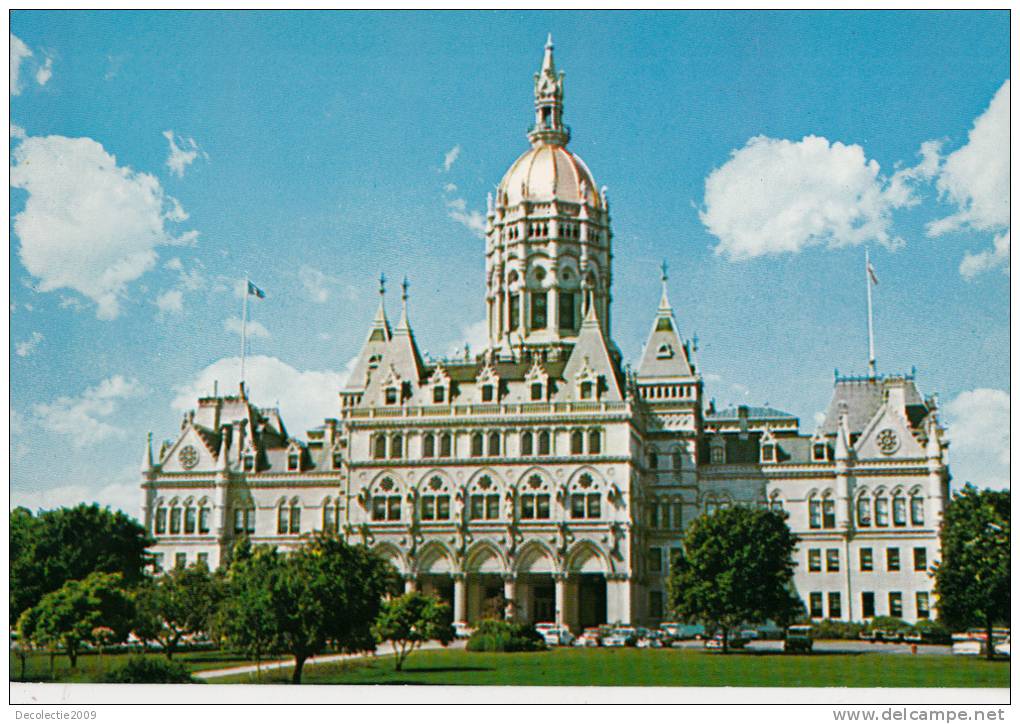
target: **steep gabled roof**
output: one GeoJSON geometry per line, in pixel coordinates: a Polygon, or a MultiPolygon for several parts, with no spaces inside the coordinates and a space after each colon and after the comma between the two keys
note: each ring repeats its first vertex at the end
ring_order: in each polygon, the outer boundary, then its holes
{"type": "Polygon", "coordinates": [[[366,388],[370,374],[382,358],[392,337],[392,333],[385,312],[384,298],[380,294],[380,304],[365,342],[348,379],[345,390],[356,392],[362,391],[366,388]]]}
{"type": "Polygon", "coordinates": [[[587,312],[580,329],[577,341],[572,350],[562,373],[565,384],[558,397],[572,399],[576,397],[575,380],[583,368],[590,367],[606,384],[599,396],[600,400],[613,401],[622,401],[624,385],[621,372],[615,363],[606,342],[602,327],[598,319],[595,304],[589,302],[587,312]]]}
{"type": "Polygon", "coordinates": [[[691,376],[693,372],[688,357],[687,350],[678,332],[677,325],[667,294],[665,274],[664,276],[661,299],[651,331],[647,340],[638,371],[638,378],[670,378],[691,376]]]}

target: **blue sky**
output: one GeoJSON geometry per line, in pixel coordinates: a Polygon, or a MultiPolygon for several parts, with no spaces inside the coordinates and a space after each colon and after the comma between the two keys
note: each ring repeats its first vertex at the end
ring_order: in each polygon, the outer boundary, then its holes
{"type": "MultiPolygon", "coordinates": [[[[439,357],[478,337],[483,308],[483,246],[477,227],[487,194],[527,144],[532,82],[549,31],[567,79],[565,119],[573,128],[571,147],[609,190],[614,224],[614,337],[629,361],[637,359],[658,300],[658,264],[669,260],[671,298],[686,336],[699,335],[699,365],[716,403],[770,404],[797,414],[808,432],[828,400],[834,371],[865,373],[867,360],[863,248],[868,247],[881,284],[874,291],[879,371],[916,371],[923,393],[939,393],[951,437],[954,480],[1008,486],[1009,301],[1008,158],[1008,12],[332,13],[298,12],[31,12],[14,12],[11,21],[11,313],[12,503],[43,507],[88,498],[134,510],[145,434],[170,438],[194,394],[237,385],[239,280],[246,272],[269,296],[252,304],[250,388],[260,405],[280,403],[294,433],[336,411],[335,392],[364,337],[378,299],[376,277],[411,278],[411,319],[422,348],[439,357]]],[[[389,294],[390,315],[398,314],[398,295],[389,294]]]]}

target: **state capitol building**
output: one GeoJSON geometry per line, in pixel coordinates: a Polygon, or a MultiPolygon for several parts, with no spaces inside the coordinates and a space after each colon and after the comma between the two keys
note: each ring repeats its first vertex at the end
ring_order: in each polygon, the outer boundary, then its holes
{"type": "Polygon", "coordinates": [[[159,569],[203,560],[215,569],[241,537],[287,549],[313,530],[330,530],[378,552],[400,570],[407,588],[433,592],[451,603],[454,621],[472,623],[506,600],[508,613],[525,622],[556,621],[575,629],[607,622],[655,625],[668,618],[666,584],[671,550],[679,545],[682,531],[695,517],[737,504],[782,510],[799,541],[794,582],[810,617],[857,621],[884,614],[913,621],[934,616],[933,582],[927,571],[938,557],[938,526],[948,494],[947,457],[934,399],[921,396],[912,375],[837,377],[824,421],[815,430],[802,430],[796,416],[768,407],[714,408],[703,401],[703,378],[668,299],[666,275],[641,359],[627,368],[611,334],[613,236],[609,200],[583,161],[568,149],[570,130],[563,122],[564,76],[555,69],[551,39],[534,82],[534,123],[528,133],[530,147],[511,165],[488,203],[485,236],[488,348],[476,356],[425,364],[408,317],[406,286],[395,325],[381,300],[346,388],[337,391],[336,417],[307,433],[307,440],[291,435],[276,409],[258,407],[242,385],[239,395],[202,397],[184,418],[178,435],[155,454],[150,441],[142,469],[142,510],[159,569]]]}

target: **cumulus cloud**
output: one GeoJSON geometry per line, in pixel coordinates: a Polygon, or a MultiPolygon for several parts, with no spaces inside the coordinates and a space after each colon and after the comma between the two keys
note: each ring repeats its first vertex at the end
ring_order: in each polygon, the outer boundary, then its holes
{"type": "Polygon", "coordinates": [[[483,319],[478,321],[465,325],[461,329],[458,337],[449,344],[446,354],[452,357],[460,357],[464,355],[465,346],[469,346],[472,357],[488,348],[488,321],[483,319]]]}
{"type": "Polygon", "coordinates": [[[117,165],[117,159],[91,138],[29,137],[21,141],[13,153],[15,163],[10,170],[11,186],[29,192],[24,209],[15,216],[14,229],[20,241],[19,256],[26,269],[38,280],[38,290],[44,292],[64,288],[79,292],[97,305],[97,318],[107,320],[117,318],[128,284],[155,266],[158,246],[193,243],[198,233],[193,231],[174,237],[165,224],[183,220],[187,216],[174,198],[167,196],[154,176],[117,165]]]}
{"type": "Polygon", "coordinates": [[[78,397],[63,396],[49,403],[40,403],[33,406],[33,413],[39,425],[46,431],[68,436],[75,447],[82,448],[107,439],[124,435],[125,430],[108,421],[118,409],[120,401],[142,394],[143,389],[137,381],[118,375],[114,375],[95,386],[88,388],[78,397]]]}
{"type": "Polygon", "coordinates": [[[10,37],[10,95],[19,95],[22,89],[21,82],[21,68],[22,62],[30,58],[33,54],[26,44],[11,32],[10,37]]]}
{"type": "MultiPolygon", "coordinates": [[[[271,336],[267,328],[258,321],[249,319],[247,322],[247,339],[259,338],[263,338],[267,339],[271,336]]],[[[224,328],[229,332],[235,333],[240,336],[242,332],[242,322],[241,318],[235,316],[224,320],[224,328]]]]}
{"type": "Polygon", "coordinates": [[[179,314],[183,312],[183,292],[178,289],[171,289],[156,297],[154,303],[162,314],[179,314]]]}
{"type": "Polygon", "coordinates": [[[458,189],[457,185],[451,182],[447,182],[443,187],[445,192],[450,194],[455,193],[458,189]]]}
{"type": "MultiPolygon", "coordinates": [[[[282,415],[290,433],[303,435],[306,430],[322,425],[325,418],[339,416],[338,392],[346,383],[353,361],[341,372],[326,370],[300,371],[273,356],[253,356],[246,359],[245,367],[246,386],[254,403],[260,406],[274,406],[279,403],[282,415]]],[[[172,403],[174,410],[183,411],[194,408],[199,397],[210,394],[217,382],[221,390],[229,386],[236,388],[239,380],[240,357],[231,357],[218,360],[201,371],[194,378],[175,388],[177,394],[172,403]]]]}
{"type": "Polygon", "coordinates": [[[798,142],[758,136],[749,140],[743,148],[733,151],[729,160],[706,178],[704,203],[699,215],[707,230],[720,240],[714,251],[736,261],[772,254],[795,253],[815,244],[836,247],[876,242],[893,249],[904,242],[890,234],[891,210],[914,202],[904,178],[895,185],[881,175],[878,162],[868,159],[860,146],[833,142],[821,137],[807,136],[798,142]]]}
{"type": "Polygon", "coordinates": [[[930,222],[927,227],[928,236],[935,237],[963,229],[998,232],[993,241],[993,248],[976,254],[967,253],[960,266],[960,273],[969,280],[981,272],[1000,267],[1008,271],[1009,253],[1009,208],[1010,168],[1009,164],[1010,132],[1009,120],[1010,83],[1007,79],[996,93],[989,106],[975,121],[965,145],[947,156],[939,171],[936,184],[940,197],[954,204],[958,210],[952,215],[930,222]]]}
{"type": "Polygon", "coordinates": [[[999,389],[979,388],[961,393],[945,406],[951,449],[954,478],[960,483],[971,482],[980,487],[1004,488],[1009,486],[1010,438],[1009,393],[999,389]]]}
{"type": "Polygon", "coordinates": [[[461,198],[457,198],[447,201],[448,213],[449,218],[466,227],[474,234],[480,238],[484,238],[486,226],[486,220],[484,215],[480,212],[476,210],[467,210],[465,200],[461,198]]]}
{"type": "Polygon", "coordinates": [[[24,139],[27,135],[23,127],[13,123],[11,123],[10,128],[10,138],[15,139],[24,139]]]}
{"type": "Polygon", "coordinates": [[[43,334],[37,331],[34,331],[28,340],[23,341],[16,344],[16,354],[21,357],[26,357],[32,354],[43,340],[44,338],[43,334]]]}
{"type": "Polygon", "coordinates": [[[460,145],[456,145],[444,154],[444,171],[448,172],[459,157],[462,149],[460,145]]]}
{"type": "Polygon", "coordinates": [[[11,490],[10,506],[12,510],[17,507],[24,507],[34,512],[62,507],[72,506],[82,503],[90,504],[97,503],[101,506],[121,511],[137,519],[140,513],[140,495],[137,474],[133,470],[126,475],[120,475],[124,482],[111,483],[96,490],[82,484],[72,484],[37,490],[24,490],[15,488],[11,490]]]}
{"type": "Polygon", "coordinates": [[[45,85],[52,77],[52,67],[53,61],[51,57],[47,57],[44,64],[37,69],[35,74],[36,82],[41,86],[45,85]]]}
{"type": "Polygon", "coordinates": [[[197,159],[200,155],[204,158],[208,158],[207,154],[201,150],[193,138],[184,138],[175,134],[172,130],[168,130],[163,133],[169,144],[169,155],[166,161],[167,166],[173,174],[180,178],[184,175],[186,168],[197,159]]]}
{"type": "Polygon", "coordinates": [[[330,285],[334,284],[336,280],[320,271],[304,264],[298,271],[299,279],[303,286],[311,301],[318,303],[324,303],[328,301],[330,297],[330,285]]]}

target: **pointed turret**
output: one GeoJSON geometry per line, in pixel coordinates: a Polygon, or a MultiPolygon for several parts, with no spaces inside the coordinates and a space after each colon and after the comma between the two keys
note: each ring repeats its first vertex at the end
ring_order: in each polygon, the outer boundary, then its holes
{"type": "Polygon", "coordinates": [[[367,338],[357,359],[348,380],[346,390],[356,392],[364,390],[367,385],[370,374],[377,368],[392,336],[392,332],[385,311],[385,276],[381,275],[379,282],[379,291],[380,299],[379,306],[367,338]]]}
{"type": "Polygon", "coordinates": [[[152,432],[147,433],[147,439],[146,448],[141,467],[141,471],[143,475],[147,475],[153,471],[155,467],[152,450],[152,432]]]}
{"type": "Polygon", "coordinates": [[[228,472],[230,468],[229,461],[229,441],[228,426],[224,426],[221,432],[221,443],[217,459],[216,470],[217,473],[224,473],[228,472]]]}
{"type": "Polygon", "coordinates": [[[408,295],[409,283],[406,276],[402,283],[402,292],[401,296],[402,306],[401,318],[393,334],[385,356],[386,363],[394,368],[403,379],[413,381],[416,386],[423,375],[424,365],[408,320],[408,295]]]}
{"type": "Polygon", "coordinates": [[[839,422],[836,433],[835,456],[835,461],[847,461],[850,457],[850,434],[848,420],[848,414],[844,411],[842,411],[839,418],[839,422]]]}
{"type": "Polygon", "coordinates": [[[547,40],[541,70],[535,74],[535,102],[536,119],[527,136],[533,145],[548,144],[564,146],[570,141],[570,129],[562,122],[564,77],[562,72],[557,73],[553,55],[553,44],[551,33],[547,40]]]}
{"type": "Polygon", "coordinates": [[[668,266],[663,262],[661,279],[662,289],[659,305],[653,325],[647,341],[638,371],[638,378],[690,377],[693,372],[688,356],[688,350],[679,335],[675,318],[668,296],[668,266]]]}
{"type": "Polygon", "coordinates": [[[562,376],[565,382],[563,399],[586,399],[582,393],[580,383],[595,378],[598,382],[598,388],[593,398],[605,401],[618,401],[623,399],[623,378],[620,370],[614,362],[597,313],[597,305],[589,303],[575,345],[572,350],[563,371],[562,376]]]}

